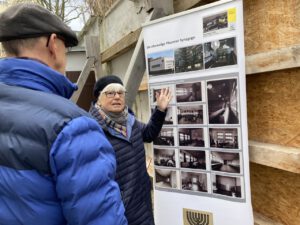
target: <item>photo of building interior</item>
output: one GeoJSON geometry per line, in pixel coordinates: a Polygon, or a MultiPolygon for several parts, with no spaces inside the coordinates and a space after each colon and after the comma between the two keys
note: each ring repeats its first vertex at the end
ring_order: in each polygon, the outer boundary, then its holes
{"type": "Polygon", "coordinates": [[[212,153],[211,151],[211,169],[215,171],[225,172],[230,173],[240,173],[240,155],[239,153],[223,152],[217,152],[213,151],[212,153]]]}
{"type": "Polygon", "coordinates": [[[209,131],[210,143],[210,147],[215,148],[224,148],[237,149],[239,148],[238,137],[238,132],[237,128],[210,128],[209,131]]]}
{"type": "Polygon", "coordinates": [[[203,134],[203,129],[201,128],[179,128],[179,145],[182,146],[191,146],[200,147],[204,147],[205,145],[203,134]]]}
{"type": "Polygon", "coordinates": [[[176,149],[160,149],[154,148],[154,165],[158,166],[171,167],[176,167],[175,150],[176,149]]]}
{"type": "Polygon", "coordinates": [[[202,101],[202,95],[201,82],[197,82],[193,83],[189,83],[177,84],[176,87],[176,98],[177,102],[187,102],[202,101]]]}
{"type": "Polygon", "coordinates": [[[207,82],[208,109],[209,115],[209,124],[239,124],[239,111],[238,96],[237,79],[225,79],[223,80],[211,81],[207,82]]]}
{"type": "Polygon", "coordinates": [[[185,72],[199,70],[204,68],[203,55],[203,48],[202,44],[198,44],[200,45],[188,46],[190,47],[180,48],[175,50],[175,73],[185,72]]]}
{"type": "Polygon", "coordinates": [[[166,74],[173,74],[174,72],[174,50],[168,50],[162,52],[152,53],[147,56],[148,64],[148,71],[150,76],[154,76],[166,74]]]}
{"type": "Polygon", "coordinates": [[[181,187],[183,190],[187,190],[203,192],[207,192],[207,176],[205,173],[187,172],[181,171],[181,187]]]}
{"type": "Polygon", "coordinates": [[[227,11],[220,13],[207,17],[203,18],[203,32],[206,33],[210,32],[211,31],[223,29],[228,27],[227,11]]]}
{"type": "Polygon", "coordinates": [[[178,124],[203,124],[203,105],[191,105],[189,106],[178,106],[177,108],[177,112],[178,124]]]}
{"type": "Polygon", "coordinates": [[[174,146],[174,133],[173,128],[162,128],[161,132],[160,132],[158,137],[153,141],[154,145],[159,145],[174,146]]]}
{"type": "Polygon", "coordinates": [[[180,149],[180,166],[181,168],[200,169],[206,169],[206,155],[205,151],[186,150],[180,149]]]}
{"type": "Polygon", "coordinates": [[[241,198],[241,178],[237,177],[233,177],[217,175],[212,175],[212,181],[213,193],[218,194],[224,195],[228,196],[241,198]]]}
{"type": "Polygon", "coordinates": [[[236,41],[234,37],[230,38],[209,42],[204,44],[205,62],[205,69],[213,68],[231,65],[235,65],[238,63],[237,62],[236,41]]]}
{"type": "Polygon", "coordinates": [[[155,169],[155,185],[156,187],[169,188],[177,188],[177,180],[176,171],[167,169],[155,169]]]}

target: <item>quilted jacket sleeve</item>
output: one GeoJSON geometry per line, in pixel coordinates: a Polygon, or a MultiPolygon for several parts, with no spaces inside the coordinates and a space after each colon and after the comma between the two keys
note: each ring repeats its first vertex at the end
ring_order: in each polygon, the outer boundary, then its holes
{"type": "Polygon", "coordinates": [[[114,180],[115,176],[116,164],[114,152],[111,145],[107,140],[102,130],[95,121],[87,117],[79,117],[69,122],[59,134],[50,151],[50,166],[55,178],[57,195],[61,203],[64,215],[68,225],[126,225],[127,221],[124,215],[124,207],[122,202],[118,185],[114,180]]]}
{"type": "Polygon", "coordinates": [[[162,112],[156,108],[155,109],[153,113],[150,118],[149,122],[146,124],[139,122],[140,129],[142,130],[143,137],[143,141],[146,142],[152,142],[158,135],[161,130],[162,127],[166,116],[166,112],[162,112]]]}

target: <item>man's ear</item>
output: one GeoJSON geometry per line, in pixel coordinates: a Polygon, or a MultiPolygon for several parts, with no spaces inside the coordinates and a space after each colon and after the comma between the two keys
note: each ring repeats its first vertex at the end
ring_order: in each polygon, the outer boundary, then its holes
{"type": "Polygon", "coordinates": [[[58,48],[57,41],[57,35],[53,33],[52,33],[49,38],[48,42],[48,46],[47,46],[49,50],[50,55],[55,58],[57,57],[57,52],[58,48]]]}

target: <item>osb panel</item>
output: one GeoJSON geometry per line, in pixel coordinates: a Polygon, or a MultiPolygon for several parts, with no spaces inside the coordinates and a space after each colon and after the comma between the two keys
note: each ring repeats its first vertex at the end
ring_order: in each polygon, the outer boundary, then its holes
{"type": "Polygon", "coordinates": [[[299,44],[300,28],[300,0],[287,0],[283,1],[275,0],[244,0],[244,13],[245,35],[245,49],[246,55],[249,55],[268,51],[273,49],[277,49],[299,44]]]}
{"type": "Polygon", "coordinates": [[[248,117],[249,139],[256,141],[276,144],[294,147],[300,147],[300,77],[300,68],[295,69],[286,70],[247,76],[247,103],[248,117]]]}
{"type": "Polygon", "coordinates": [[[262,166],[257,164],[251,163],[250,167],[251,181],[251,185],[252,203],[254,211],[256,211],[266,216],[275,221],[280,222],[286,225],[300,225],[300,178],[299,174],[287,172],[269,167],[262,166]]]}

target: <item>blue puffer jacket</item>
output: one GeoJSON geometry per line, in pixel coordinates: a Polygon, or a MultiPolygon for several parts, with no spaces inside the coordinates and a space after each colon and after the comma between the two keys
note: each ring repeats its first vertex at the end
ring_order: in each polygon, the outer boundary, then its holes
{"type": "Polygon", "coordinates": [[[116,180],[120,187],[125,208],[125,214],[129,225],[154,225],[151,200],[151,185],[148,173],[146,168],[145,155],[144,142],[152,142],[158,135],[165,119],[166,113],[155,109],[147,125],[136,120],[132,114],[128,114],[127,129],[128,138],[126,138],[109,127],[107,127],[103,119],[100,115],[96,107],[92,106],[90,112],[104,129],[106,135],[115,150],[117,162],[117,169],[116,180]]]}
{"type": "Polygon", "coordinates": [[[89,115],[67,99],[77,87],[63,76],[45,65],[33,60],[8,58],[0,61],[0,225],[122,225],[126,225],[127,221],[124,215],[124,208],[117,183],[114,181],[116,165],[114,152],[110,144],[106,139],[101,128],[89,115]]]}

